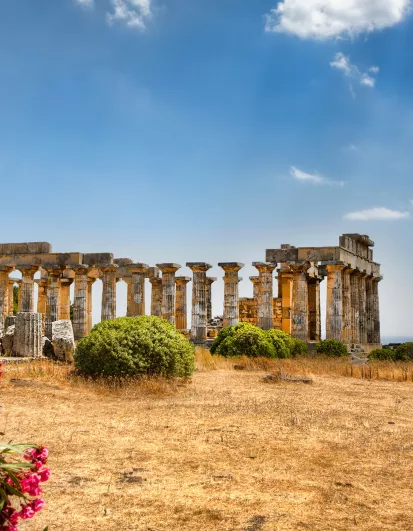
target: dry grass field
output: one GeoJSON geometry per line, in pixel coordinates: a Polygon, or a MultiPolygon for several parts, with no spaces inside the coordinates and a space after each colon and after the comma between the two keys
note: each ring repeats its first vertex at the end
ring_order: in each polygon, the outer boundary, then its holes
{"type": "Polygon", "coordinates": [[[340,361],[311,360],[236,362],[247,370],[233,370],[234,362],[213,359],[206,353],[198,352],[197,371],[189,382],[171,383],[155,380],[131,384],[117,390],[69,376],[69,368],[41,362],[22,366],[8,366],[0,382],[0,428],[2,440],[46,444],[50,449],[51,481],[45,485],[46,509],[32,521],[21,524],[22,531],[41,531],[47,524],[50,531],[139,530],[165,531],[174,530],[413,530],[413,367],[381,363],[366,369],[352,368],[340,361]],[[280,367],[286,374],[312,376],[313,384],[279,382],[265,383],[262,376],[280,367]]]}

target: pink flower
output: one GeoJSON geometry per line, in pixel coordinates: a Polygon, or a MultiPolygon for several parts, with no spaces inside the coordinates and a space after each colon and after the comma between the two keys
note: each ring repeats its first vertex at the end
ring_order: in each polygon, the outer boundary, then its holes
{"type": "Polygon", "coordinates": [[[31,503],[32,509],[33,509],[35,513],[40,511],[41,510],[42,510],[45,505],[45,503],[43,499],[39,498],[34,500],[31,503]]]}
{"type": "Polygon", "coordinates": [[[32,507],[31,503],[28,504],[22,507],[22,510],[18,513],[23,520],[30,519],[35,515],[35,512],[32,507]]]}
{"type": "Polygon", "coordinates": [[[16,525],[12,525],[8,526],[2,527],[3,531],[18,531],[18,529],[16,525]]]}
{"type": "Polygon", "coordinates": [[[41,482],[46,482],[50,477],[50,473],[51,475],[50,469],[49,469],[45,467],[38,471],[38,474],[41,482]]]}

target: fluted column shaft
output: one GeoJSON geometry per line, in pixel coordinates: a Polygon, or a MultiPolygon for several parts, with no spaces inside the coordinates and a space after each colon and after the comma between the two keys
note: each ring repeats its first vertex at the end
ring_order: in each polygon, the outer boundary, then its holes
{"type": "Polygon", "coordinates": [[[61,280],[60,304],[60,320],[70,320],[70,287],[74,279],[66,278],[61,280]]]}
{"type": "Polygon", "coordinates": [[[351,317],[352,339],[352,343],[356,344],[360,344],[360,331],[359,298],[359,283],[360,275],[357,270],[352,273],[350,277],[351,297],[351,317]]]}
{"type": "Polygon", "coordinates": [[[326,266],[327,274],[327,308],[326,331],[326,335],[327,339],[336,339],[342,342],[343,338],[343,271],[346,267],[341,264],[330,264],[326,266]]]}
{"type": "Polygon", "coordinates": [[[321,318],[320,285],[320,278],[313,278],[308,280],[308,304],[309,326],[309,339],[313,341],[321,341],[321,318]]]}
{"type": "Polygon", "coordinates": [[[249,278],[253,285],[253,297],[256,301],[258,300],[259,284],[260,283],[259,276],[251,276],[249,278]]]}
{"type": "Polygon", "coordinates": [[[147,264],[134,264],[128,267],[132,275],[130,289],[130,305],[128,305],[128,309],[127,316],[140,316],[145,315],[145,280],[149,267],[147,264]]]}
{"type": "Polygon", "coordinates": [[[20,357],[41,357],[42,353],[42,317],[39,313],[29,312],[18,312],[16,318],[15,335],[13,349],[16,355],[20,357]]]}
{"type": "Polygon", "coordinates": [[[366,331],[367,343],[369,344],[373,343],[374,330],[373,309],[374,302],[373,301],[373,276],[367,276],[366,279],[366,331]]]}
{"type": "Polygon", "coordinates": [[[116,274],[118,267],[116,266],[112,266],[110,267],[106,267],[101,269],[102,273],[102,298],[101,319],[102,321],[107,320],[116,319],[116,274]]]}
{"type": "Polygon", "coordinates": [[[182,266],[172,263],[165,264],[157,264],[157,266],[162,272],[162,297],[161,316],[170,323],[174,325],[175,323],[175,304],[176,306],[175,297],[175,277],[176,271],[182,266]]]}
{"type": "Polygon", "coordinates": [[[29,266],[27,267],[21,267],[20,270],[22,274],[22,279],[20,287],[21,292],[20,299],[20,312],[34,312],[34,274],[41,268],[38,266],[29,266]]]}
{"type": "Polygon", "coordinates": [[[354,337],[352,317],[352,301],[351,278],[352,274],[354,270],[350,268],[343,269],[342,278],[342,325],[343,329],[342,334],[342,339],[344,343],[349,344],[354,343],[354,337]]]}
{"type": "Polygon", "coordinates": [[[381,335],[380,314],[379,291],[379,282],[383,279],[380,277],[374,277],[372,284],[372,300],[373,328],[372,343],[377,344],[381,344],[381,335]]]}
{"type": "Polygon", "coordinates": [[[4,320],[8,313],[9,307],[8,299],[9,297],[9,274],[13,269],[12,267],[8,267],[2,266],[4,267],[0,267],[0,330],[3,330],[4,326],[4,320]]]}
{"type": "Polygon", "coordinates": [[[281,285],[282,311],[282,330],[287,333],[291,335],[292,333],[292,321],[291,317],[292,305],[292,294],[293,276],[292,272],[288,269],[280,269],[278,273],[278,278],[281,285]]]}
{"type": "Polygon", "coordinates": [[[75,268],[74,291],[73,318],[73,328],[74,336],[76,340],[86,337],[88,330],[87,296],[88,288],[88,270],[87,266],[75,268]]]}
{"type": "Polygon", "coordinates": [[[273,329],[273,272],[277,265],[276,263],[266,263],[256,262],[251,265],[257,268],[259,275],[257,311],[257,326],[265,330],[273,329]]]}
{"type": "Polygon", "coordinates": [[[175,277],[176,287],[176,296],[175,319],[175,325],[178,330],[187,330],[187,284],[191,281],[190,277],[175,277]]]}
{"type": "Polygon", "coordinates": [[[235,326],[239,321],[239,272],[245,265],[241,263],[219,263],[218,265],[225,271],[224,280],[224,304],[223,325],[224,327],[231,326],[235,326]]]}
{"type": "Polygon", "coordinates": [[[211,277],[207,277],[206,280],[206,293],[207,315],[207,322],[209,323],[212,318],[212,285],[217,279],[218,278],[211,277]]]}
{"type": "Polygon", "coordinates": [[[14,291],[15,281],[9,278],[8,291],[8,308],[7,315],[12,316],[14,315],[14,291]]]}
{"type": "Polygon", "coordinates": [[[46,268],[48,274],[47,281],[46,313],[45,326],[45,333],[48,338],[52,340],[52,323],[60,319],[60,299],[61,275],[64,269],[56,267],[57,268],[46,268]]]}
{"type": "Polygon", "coordinates": [[[93,284],[95,283],[96,279],[97,278],[88,277],[87,280],[87,334],[88,332],[89,334],[93,327],[93,316],[92,312],[93,308],[93,284]]]}
{"type": "Polygon", "coordinates": [[[206,277],[206,273],[212,266],[206,263],[187,263],[186,265],[192,270],[193,274],[192,297],[192,312],[191,339],[194,341],[205,341],[207,338],[207,300],[206,277]]]}
{"type": "Polygon", "coordinates": [[[366,274],[362,272],[359,276],[359,312],[360,334],[360,344],[367,344],[367,301],[366,278],[366,274]]]}
{"type": "Polygon", "coordinates": [[[151,297],[151,315],[153,316],[162,317],[162,301],[163,297],[162,288],[162,278],[150,278],[149,280],[152,286],[151,297]]]}
{"type": "Polygon", "coordinates": [[[291,335],[296,338],[306,342],[308,339],[309,325],[308,304],[308,295],[307,272],[310,266],[309,262],[301,264],[291,264],[289,266],[293,273],[292,286],[291,317],[291,335]]]}

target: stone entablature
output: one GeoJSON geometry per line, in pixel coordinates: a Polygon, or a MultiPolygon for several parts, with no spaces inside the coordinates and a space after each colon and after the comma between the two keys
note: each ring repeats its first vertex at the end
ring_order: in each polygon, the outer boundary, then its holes
{"type": "MultiPolygon", "coordinates": [[[[192,280],[192,314],[191,339],[196,342],[204,342],[208,335],[208,324],[212,317],[212,284],[218,279],[206,276],[212,266],[204,262],[190,262],[186,264],[193,272],[192,277],[179,277],[180,264],[160,263],[156,267],[127,258],[114,258],[113,253],[53,253],[51,245],[45,242],[29,243],[0,244],[0,325],[3,326],[5,317],[13,314],[13,285],[19,285],[19,312],[41,313],[46,334],[50,334],[53,322],[68,318],[70,311],[70,285],[74,283],[73,326],[76,340],[84,337],[92,328],[92,287],[97,278],[102,280],[102,320],[116,318],[116,283],[123,279],[127,285],[127,316],[145,315],[145,287],[147,278],[151,286],[151,314],[164,318],[184,332],[187,328],[187,286],[192,280]],[[38,285],[38,307],[34,309],[34,289],[35,281],[38,285]],[[15,270],[22,272],[22,280],[9,276],[15,270]],[[33,279],[39,270],[41,279],[33,279]]],[[[355,234],[341,235],[338,247],[295,247],[286,244],[266,251],[266,262],[254,262],[258,275],[251,278],[253,298],[239,298],[239,273],[245,265],[238,262],[218,263],[224,273],[223,325],[228,326],[241,321],[253,323],[265,329],[277,328],[305,341],[319,341],[321,337],[320,283],[327,278],[327,337],[339,339],[348,344],[353,343],[374,346],[380,344],[380,321],[378,284],[381,279],[380,265],[373,261],[373,242],[368,236],[355,234]],[[274,283],[274,274],[278,271],[278,282],[274,283]]]]}

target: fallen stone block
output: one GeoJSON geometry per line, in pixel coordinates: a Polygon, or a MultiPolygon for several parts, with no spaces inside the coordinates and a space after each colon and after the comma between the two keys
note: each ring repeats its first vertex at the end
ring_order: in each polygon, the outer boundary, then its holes
{"type": "Polygon", "coordinates": [[[16,356],[23,357],[41,357],[42,353],[42,313],[22,312],[16,313],[15,330],[15,334],[13,348],[16,356]]]}
{"type": "Polygon", "coordinates": [[[72,322],[69,320],[60,320],[52,323],[52,341],[55,356],[58,361],[73,362],[73,357],[75,349],[75,343],[72,322]]]}
{"type": "Polygon", "coordinates": [[[7,357],[13,356],[13,348],[15,332],[15,325],[12,325],[7,328],[2,340],[3,346],[4,355],[7,357]]]}

